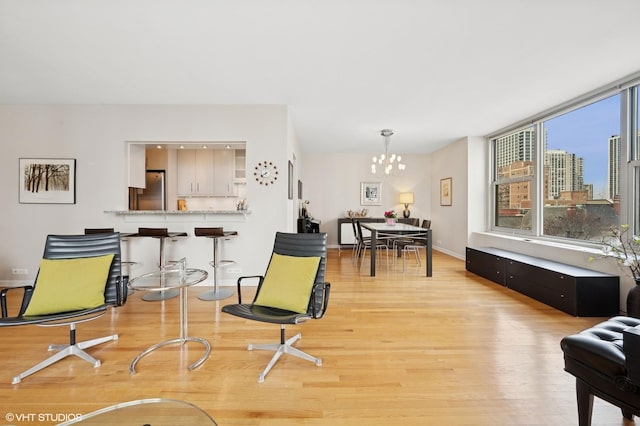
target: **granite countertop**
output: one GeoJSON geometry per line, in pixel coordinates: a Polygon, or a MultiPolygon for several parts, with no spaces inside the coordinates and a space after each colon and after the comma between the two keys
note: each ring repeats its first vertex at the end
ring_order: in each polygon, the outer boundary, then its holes
{"type": "Polygon", "coordinates": [[[179,215],[202,214],[211,214],[234,215],[246,215],[252,212],[248,210],[109,210],[104,212],[119,215],[153,215],[164,214],[179,215]]]}

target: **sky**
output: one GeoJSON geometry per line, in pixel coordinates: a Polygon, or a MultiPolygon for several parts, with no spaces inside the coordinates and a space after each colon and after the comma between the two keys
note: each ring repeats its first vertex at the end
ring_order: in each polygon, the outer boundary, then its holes
{"type": "Polygon", "coordinates": [[[608,140],[611,136],[620,134],[620,95],[616,95],[549,120],[544,123],[547,134],[547,149],[559,149],[575,154],[584,159],[584,184],[593,184],[594,190],[594,198],[606,197],[607,181],[608,147],[608,140]]]}

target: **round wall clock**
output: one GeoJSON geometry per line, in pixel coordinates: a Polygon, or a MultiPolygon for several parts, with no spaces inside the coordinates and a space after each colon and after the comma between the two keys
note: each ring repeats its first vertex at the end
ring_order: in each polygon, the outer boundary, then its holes
{"type": "Polygon", "coordinates": [[[264,161],[257,164],[254,169],[254,174],[256,181],[263,185],[267,186],[271,184],[274,184],[278,177],[278,171],[276,166],[271,162],[264,161]]]}

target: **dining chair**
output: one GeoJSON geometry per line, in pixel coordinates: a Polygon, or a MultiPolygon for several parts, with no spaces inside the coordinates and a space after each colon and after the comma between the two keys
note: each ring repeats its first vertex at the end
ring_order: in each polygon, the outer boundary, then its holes
{"type": "MultiPolygon", "coordinates": [[[[399,250],[402,258],[402,272],[406,271],[405,270],[405,258],[408,253],[414,254],[418,268],[421,266],[420,253],[422,249],[426,249],[426,241],[422,238],[410,238],[408,239],[400,240],[394,243],[394,254],[395,250],[399,250]]],[[[431,224],[431,220],[424,219],[422,223],[421,227],[425,229],[430,229],[431,224]]],[[[395,265],[395,261],[396,257],[394,257],[394,267],[395,265]]]]}
{"type": "MultiPolygon", "coordinates": [[[[376,241],[374,242],[371,237],[364,237],[363,235],[362,226],[359,220],[356,220],[356,225],[358,244],[360,248],[358,256],[362,257],[360,265],[360,269],[364,264],[364,262],[367,249],[371,250],[372,245],[375,244],[376,250],[380,250],[384,249],[386,254],[386,263],[387,271],[389,268],[389,247],[386,240],[376,238],[376,241]]],[[[376,257],[375,262],[379,261],[376,257]]]]}

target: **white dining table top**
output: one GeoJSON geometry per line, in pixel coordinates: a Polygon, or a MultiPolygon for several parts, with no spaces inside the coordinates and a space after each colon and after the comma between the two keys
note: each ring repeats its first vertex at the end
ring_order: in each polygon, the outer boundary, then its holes
{"type": "Polygon", "coordinates": [[[417,226],[401,223],[397,223],[394,225],[390,225],[386,223],[379,222],[381,223],[372,222],[374,223],[361,223],[361,227],[371,230],[381,231],[388,232],[400,232],[404,231],[421,232],[425,232],[429,229],[417,226]]]}

